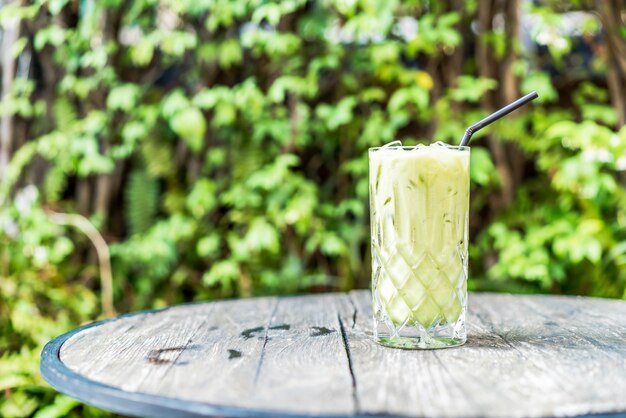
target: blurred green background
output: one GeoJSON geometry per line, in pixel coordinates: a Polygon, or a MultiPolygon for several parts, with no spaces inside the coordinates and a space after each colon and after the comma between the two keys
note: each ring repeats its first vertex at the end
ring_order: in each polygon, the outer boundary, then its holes
{"type": "Polygon", "coordinates": [[[411,145],[439,140],[457,144],[468,125],[532,89],[539,92],[540,100],[473,137],[470,284],[473,290],[578,294],[626,299],[626,8],[613,1],[486,1],[284,0],[135,0],[1,0],[0,207],[0,417],[100,416],[104,413],[56,393],[43,382],[38,372],[40,350],[47,340],[88,321],[121,312],[216,298],[347,290],[368,285],[370,275],[367,150],[398,138],[411,145]]]}

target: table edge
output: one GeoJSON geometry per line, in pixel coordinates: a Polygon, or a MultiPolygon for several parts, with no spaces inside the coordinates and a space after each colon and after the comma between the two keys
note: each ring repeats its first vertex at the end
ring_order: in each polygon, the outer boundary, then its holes
{"type": "MultiPolygon", "coordinates": [[[[60,360],[60,352],[64,344],[73,336],[90,328],[141,314],[146,314],[162,312],[175,307],[174,306],[133,312],[102,320],[92,322],[56,337],[45,345],[40,356],[40,372],[45,381],[57,391],[74,398],[82,402],[102,409],[121,414],[140,417],[167,418],[175,417],[186,418],[224,417],[243,418],[256,417],[315,418],[346,418],[348,415],[308,414],[300,414],[281,411],[258,410],[232,406],[225,406],[195,401],[189,401],[144,393],[126,391],[116,387],[89,379],[72,370],[60,360]]],[[[350,415],[349,417],[358,417],[361,415],[350,415]]]]}

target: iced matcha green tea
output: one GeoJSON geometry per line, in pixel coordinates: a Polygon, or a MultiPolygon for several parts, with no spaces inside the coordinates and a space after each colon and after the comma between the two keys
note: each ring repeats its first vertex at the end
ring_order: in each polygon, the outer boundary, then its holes
{"type": "Polygon", "coordinates": [[[463,344],[466,340],[465,317],[467,302],[467,271],[469,192],[469,148],[436,143],[429,146],[406,147],[394,145],[369,149],[370,202],[372,251],[372,284],[375,339],[382,345],[403,348],[442,348],[463,344]]]}

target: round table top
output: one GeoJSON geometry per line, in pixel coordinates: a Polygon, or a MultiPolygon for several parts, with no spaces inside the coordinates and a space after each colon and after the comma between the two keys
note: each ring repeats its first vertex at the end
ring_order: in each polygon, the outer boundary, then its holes
{"type": "Polygon", "coordinates": [[[387,415],[455,417],[527,417],[626,414],[626,301],[556,296],[516,296],[505,294],[469,294],[468,341],[463,347],[428,351],[407,351],[382,347],[371,341],[371,295],[367,290],[349,293],[276,298],[272,297],[182,305],[156,311],[139,312],[85,326],[52,340],[42,351],[41,372],[53,387],[86,403],[127,415],[159,417],[250,416],[344,416],[387,415]]]}

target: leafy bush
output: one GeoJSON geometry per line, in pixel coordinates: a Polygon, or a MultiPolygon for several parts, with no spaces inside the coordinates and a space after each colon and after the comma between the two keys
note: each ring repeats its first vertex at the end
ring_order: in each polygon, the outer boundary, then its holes
{"type": "Polygon", "coordinates": [[[467,125],[531,89],[540,91],[542,105],[530,107],[476,135],[472,141],[471,287],[483,290],[570,293],[626,298],[626,136],[623,88],[626,76],[615,63],[624,41],[615,27],[615,10],[597,10],[603,25],[591,14],[575,25],[581,33],[566,32],[569,11],[586,8],[584,2],[535,2],[522,12],[514,2],[500,2],[489,9],[479,9],[480,1],[453,7],[452,1],[228,1],[203,2],[160,0],[39,0],[29,3],[13,2],[0,9],[4,46],[14,36],[11,59],[3,61],[3,71],[16,70],[1,103],[3,136],[0,172],[0,416],[101,415],[46,387],[36,369],[41,346],[52,337],[99,316],[99,272],[90,241],[78,230],[55,223],[54,213],[80,213],[101,231],[109,244],[113,270],[115,307],[122,312],[193,300],[266,294],[342,290],[369,285],[369,263],[367,149],[401,137],[408,145],[437,139],[457,143],[467,125]],[[533,26],[522,43],[518,31],[521,13],[532,15],[533,26]],[[591,52],[603,26],[608,43],[605,55],[591,52]]]}

